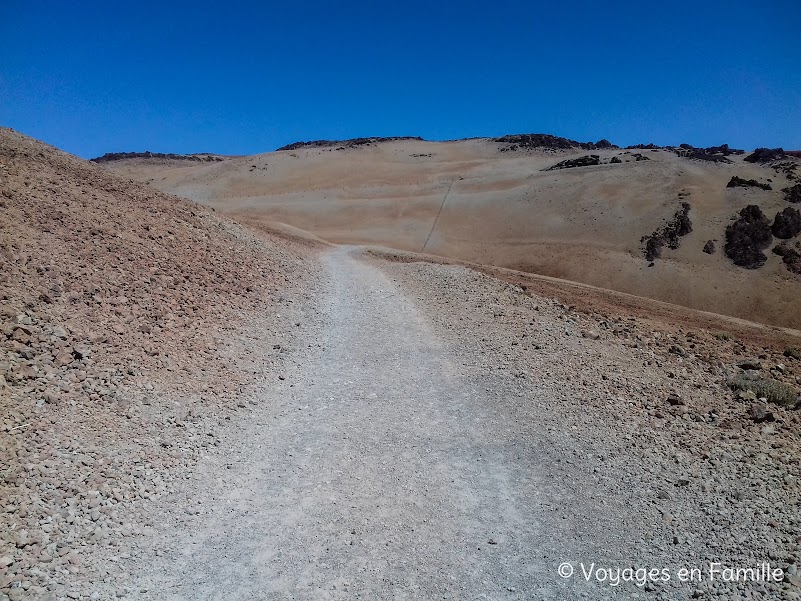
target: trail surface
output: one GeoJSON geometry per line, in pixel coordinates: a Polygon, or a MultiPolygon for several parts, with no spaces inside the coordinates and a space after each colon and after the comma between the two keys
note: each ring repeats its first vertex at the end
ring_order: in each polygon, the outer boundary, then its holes
{"type": "MultiPolygon", "coordinates": [[[[356,258],[348,247],[331,250],[322,258],[326,275],[318,343],[311,346],[283,394],[254,409],[250,432],[218,460],[199,465],[197,477],[198,515],[184,531],[166,532],[180,552],[157,562],[153,575],[143,576],[136,588],[141,594],[170,599],[550,599],[575,598],[555,572],[560,560],[574,558],[577,544],[586,552],[593,541],[578,538],[574,520],[568,522],[559,507],[586,514],[602,511],[603,500],[554,497],[551,469],[543,465],[561,451],[544,447],[544,441],[516,435],[520,415],[507,414],[486,388],[478,390],[462,372],[448,346],[433,333],[425,316],[379,268],[356,258]]],[[[593,589],[593,599],[604,595],[606,591],[593,589]]]]}

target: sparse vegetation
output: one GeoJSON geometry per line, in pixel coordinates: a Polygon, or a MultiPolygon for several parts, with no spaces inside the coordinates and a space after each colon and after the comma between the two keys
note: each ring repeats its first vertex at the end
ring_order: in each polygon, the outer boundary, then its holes
{"type": "Polygon", "coordinates": [[[729,387],[736,391],[751,391],[759,398],[764,398],[772,403],[783,406],[794,406],[798,401],[798,391],[793,387],[787,384],[768,378],[760,378],[752,379],[743,374],[740,374],[729,381],[729,387]]]}
{"type": "Polygon", "coordinates": [[[797,347],[790,347],[784,350],[784,356],[792,358],[801,361],[801,348],[797,347]]]}
{"type": "Polygon", "coordinates": [[[727,341],[731,340],[731,336],[728,332],[722,331],[720,332],[719,332],[715,335],[716,339],[723,341],[727,341]]]}

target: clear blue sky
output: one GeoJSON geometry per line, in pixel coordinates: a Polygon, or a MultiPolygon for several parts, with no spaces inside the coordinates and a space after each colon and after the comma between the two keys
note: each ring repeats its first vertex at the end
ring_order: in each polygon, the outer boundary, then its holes
{"type": "Polygon", "coordinates": [[[0,123],[87,158],[109,151],[213,152],[239,154],[267,151],[296,140],[384,135],[420,135],[430,140],[529,132],[551,133],[585,141],[606,137],[620,145],[642,142],[801,148],[801,0],[592,1],[396,2],[241,2],[233,1],[149,2],[0,0],[0,123]]]}

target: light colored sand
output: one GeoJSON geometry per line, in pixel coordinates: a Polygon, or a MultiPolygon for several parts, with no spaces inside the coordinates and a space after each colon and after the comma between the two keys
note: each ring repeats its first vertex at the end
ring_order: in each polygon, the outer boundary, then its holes
{"type": "MultiPolygon", "coordinates": [[[[801,279],[788,273],[779,258],[769,253],[768,265],[754,272],[736,267],[722,253],[726,224],[746,204],[757,203],[770,218],[786,205],[779,190],[788,183],[770,169],[743,162],[742,157],[733,157],[734,164],[718,165],[683,159],[668,151],[638,151],[652,160],[554,171],[541,171],[559,161],[588,152],[499,152],[499,146],[485,139],[442,143],[402,141],[349,150],[308,149],[261,154],[208,164],[134,160],[109,163],[108,167],[163,190],[191,198],[247,221],[279,221],[301,228],[332,242],[380,244],[406,250],[419,251],[563,278],[733,316],[782,326],[801,327],[801,279]],[[674,214],[684,199],[692,205],[693,232],[684,238],[678,251],[667,250],[651,269],[640,251],[640,241],[674,214]],[[725,188],[732,175],[761,180],[772,178],[774,191],[725,188]],[[718,253],[708,256],[700,250],[708,239],[718,240],[718,253]]],[[[624,151],[594,151],[607,159],[624,151]]]]}

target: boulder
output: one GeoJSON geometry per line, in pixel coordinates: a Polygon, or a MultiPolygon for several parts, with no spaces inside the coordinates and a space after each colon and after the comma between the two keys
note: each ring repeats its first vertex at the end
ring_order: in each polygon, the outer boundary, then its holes
{"type": "Polygon", "coordinates": [[[796,274],[801,274],[801,252],[799,252],[799,242],[796,243],[796,248],[792,248],[784,242],[773,248],[773,253],[782,257],[783,262],[789,271],[796,274]]]}
{"type": "Polygon", "coordinates": [[[756,148],[753,153],[744,158],[745,161],[753,163],[763,163],[784,158],[786,157],[785,151],[781,148],[770,149],[766,148],[756,148]]]}
{"type": "Polygon", "coordinates": [[[775,420],[775,416],[768,408],[768,407],[762,404],[753,404],[748,411],[749,416],[755,423],[761,423],[775,420]]]}
{"type": "Polygon", "coordinates": [[[744,187],[756,187],[765,190],[772,190],[771,184],[764,184],[752,179],[747,179],[741,178],[737,176],[733,176],[727,184],[727,188],[744,187]]]}
{"type": "Polygon", "coordinates": [[[777,213],[773,224],[771,230],[774,236],[781,239],[789,239],[794,237],[801,233],[801,212],[797,209],[787,207],[782,211],[777,213]]]}
{"type": "Polygon", "coordinates": [[[724,250],[725,254],[737,265],[749,269],[757,269],[766,263],[767,257],[762,251],[769,246],[773,238],[769,222],[758,206],[754,205],[749,205],[741,210],[739,219],[726,228],[726,244],[724,250]]]}
{"type": "Polygon", "coordinates": [[[646,260],[651,261],[661,257],[662,247],[667,246],[672,249],[678,249],[680,245],[680,238],[692,232],[692,223],[689,217],[689,213],[691,206],[686,202],[682,202],[682,209],[676,212],[671,220],[666,224],[658,229],[649,236],[644,236],[641,240],[644,246],[644,252],[646,260]]]}
{"type": "Polygon", "coordinates": [[[782,189],[785,195],[785,200],[792,203],[801,203],[801,184],[796,184],[793,186],[782,189]]]}
{"type": "Polygon", "coordinates": [[[599,155],[586,155],[575,159],[570,159],[562,161],[544,170],[547,170],[545,171],[588,166],[600,165],[600,159],[599,155]]]}

